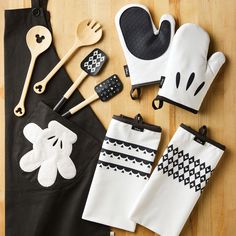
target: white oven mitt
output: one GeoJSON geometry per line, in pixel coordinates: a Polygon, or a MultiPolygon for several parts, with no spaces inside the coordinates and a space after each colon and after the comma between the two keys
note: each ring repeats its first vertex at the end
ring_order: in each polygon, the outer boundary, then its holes
{"type": "Polygon", "coordinates": [[[175,22],[173,17],[168,14],[162,16],[160,20],[159,29],[156,28],[153,22],[149,11],[145,6],[138,4],[128,4],[119,10],[115,18],[116,27],[121,45],[128,65],[128,69],[130,76],[132,88],[130,94],[133,99],[139,98],[141,94],[141,87],[152,84],[159,83],[161,77],[164,73],[165,66],[167,61],[170,45],[175,29],[175,22]],[[137,96],[133,95],[135,90],[137,90],[137,96]]]}
{"type": "Polygon", "coordinates": [[[136,198],[141,191],[148,180],[159,143],[161,136],[161,128],[157,126],[147,124],[143,122],[141,116],[139,115],[134,119],[126,117],[121,115],[122,116],[113,116],[106,134],[102,147],[98,162],[85,207],[82,218],[91,221],[119,228],[134,232],[136,224],[128,218],[128,215],[136,198]]]}
{"type": "Polygon", "coordinates": [[[38,125],[34,123],[30,123],[26,125],[23,131],[24,135],[33,145],[33,149],[25,154],[20,160],[20,166],[23,171],[27,172],[31,172],[39,168],[38,177],[38,181],[42,186],[47,187],[53,185],[56,180],[58,170],[61,176],[66,179],[70,179],[74,178],[76,174],[76,170],[75,166],[70,157],[72,150],[72,144],[76,142],[77,138],[77,135],[67,128],[56,121],[50,121],[47,128],[43,130],[38,125]]]}
{"type": "Polygon", "coordinates": [[[173,39],[165,74],[165,80],[160,89],[156,98],[154,99],[153,104],[154,110],[163,107],[163,102],[167,102],[178,106],[194,113],[197,113],[210,86],[224,62],[225,62],[225,55],[221,52],[215,52],[207,61],[207,57],[210,40],[207,32],[197,25],[188,23],[181,26],[177,31],[173,39]],[[159,102],[159,106],[156,106],[155,101],[159,102]]]}
{"type": "Polygon", "coordinates": [[[177,130],[160,160],[157,165],[144,189],[138,198],[131,213],[131,220],[136,222],[163,236],[175,236],[179,235],[194,206],[199,198],[219,160],[220,160],[225,148],[224,146],[206,137],[206,127],[204,126],[197,132],[189,127],[182,124],[177,130]]]}

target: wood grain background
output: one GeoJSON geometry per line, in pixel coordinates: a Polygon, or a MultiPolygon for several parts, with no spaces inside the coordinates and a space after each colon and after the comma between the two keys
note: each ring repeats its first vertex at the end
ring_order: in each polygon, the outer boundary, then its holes
{"type": "MultiPolygon", "coordinates": [[[[218,235],[229,236],[236,236],[236,124],[235,120],[236,110],[236,23],[236,0],[144,0],[140,1],[108,0],[49,0],[49,7],[54,35],[54,41],[60,57],[64,55],[73,43],[75,30],[78,23],[85,18],[95,18],[103,25],[104,33],[104,38],[97,46],[104,50],[109,56],[110,60],[104,72],[95,78],[87,79],[80,90],[85,97],[91,93],[91,88],[97,83],[112,73],[118,73],[125,85],[125,89],[121,94],[108,103],[95,102],[92,107],[106,128],[113,114],[122,114],[132,116],[140,112],[146,121],[160,125],[163,129],[162,141],[157,155],[156,163],[165,147],[178,126],[182,122],[197,129],[205,123],[210,129],[210,137],[226,145],[227,149],[213,177],[198,203],[194,209],[181,234],[188,236],[214,236],[218,235]],[[144,3],[151,11],[154,22],[158,25],[160,16],[168,12],[174,15],[178,25],[188,22],[199,24],[210,33],[211,41],[210,52],[217,50],[223,51],[227,57],[227,61],[210,90],[202,105],[201,111],[197,116],[170,105],[165,105],[163,109],[155,112],[151,106],[151,102],[157,91],[155,87],[145,89],[141,101],[132,101],[129,96],[130,83],[128,78],[124,78],[123,67],[125,63],[114,25],[114,17],[117,11],[124,5],[133,2],[144,3]]],[[[0,158],[0,235],[4,236],[4,92],[3,51],[4,9],[30,7],[30,0],[0,0],[1,19],[0,24],[0,56],[1,60],[0,67],[0,149],[1,153],[0,158]]],[[[73,80],[77,77],[80,61],[92,48],[84,48],[67,64],[66,69],[73,80]]],[[[155,234],[139,225],[135,234],[115,229],[116,236],[154,236],[155,234]]]]}

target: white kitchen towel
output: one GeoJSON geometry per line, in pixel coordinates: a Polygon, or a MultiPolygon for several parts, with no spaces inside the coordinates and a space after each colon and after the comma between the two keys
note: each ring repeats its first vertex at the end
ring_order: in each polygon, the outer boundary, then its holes
{"type": "Polygon", "coordinates": [[[119,228],[133,232],[136,225],[133,221],[129,219],[128,215],[132,207],[134,202],[149,178],[152,166],[161,137],[161,127],[147,124],[142,121],[142,117],[138,114],[134,119],[120,115],[122,116],[113,116],[106,134],[105,140],[104,140],[99,158],[82,218],[91,221],[119,228]]]}
{"type": "Polygon", "coordinates": [[[136,222],[163,236],[174,236],[179,235],[194,206],[199,198],[219,160],[220,160],[225,148],[224,146],[206,137],[206,127],[204,126],[197,132],[182,123],[181,125],[177,130],[164,153],[153,172],[148,182],[135,203],[130,215],[131,220],[136,222]]]}

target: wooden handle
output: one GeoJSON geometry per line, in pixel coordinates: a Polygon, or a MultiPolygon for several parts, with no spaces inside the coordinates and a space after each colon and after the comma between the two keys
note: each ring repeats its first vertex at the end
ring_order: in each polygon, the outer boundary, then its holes
{"type": "Polygon", "coordinates": [[[53,109],[55,112],[59,112],[63,106],[69,98],[80,84],[87,75],[88,74],[84,71],[82,71],[78,78],[76,80],[67,91],[60,100],[54,107],[53,109]]]}
{"type": "Polygon", "coordinates": [[[29,86],[33,70],[35,63],[37,57],[36,57],[32,55],[31,58],[30,64],[28,70],[24,84],[20,99],[18,103],[14,109],[14,114],[19,117],[23,116],[25,113],[25,105],[24,107],[25,100],[29,86]]]}
{"type": "Polygon", "coordinates": [[[37,94],[41,94],[45,91],[47,83],[51,80],[51,79],[57,72],[65,63],[72,55],[78,48],[82,46],[80,43],[76,42],[73,46],[66,54],[57,64],[44,79],[38,82],[34,85],[34,90],[37,94]]]}
{"type": "Polygon", "coordinates": [[[77,105],[70,109],[69,111],[72,116],[74,114],[86,106],[99,98],[98,94],[94,93],[93,95],[77,105]]]}
{"type": "Polygon", "coordinates": [[[84,79],[88,74],[84,71],[82,71],[78,78],[76,80],[67,91],[64,95],[64,96],[67,100],[73,93],[84,79]]]}

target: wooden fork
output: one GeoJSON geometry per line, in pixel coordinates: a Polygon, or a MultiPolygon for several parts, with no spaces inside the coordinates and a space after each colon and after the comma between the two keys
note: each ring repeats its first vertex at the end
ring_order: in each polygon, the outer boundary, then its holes
{"type": "Polygon", "coordinates": [[[77,30],[75,42],[73,46],[51,71],[44,79],[38,82],[34,85],[34,91],[39,94],[43,93],[45,91],[46,87],[47,84],[56,73],[72,55],[78,48],[85,46],[92,45],[96,43],[100,40],[102,36],[102,32],[101,25],[97,22],[94,20],[84,20],[78,25],[77,30]]]}

